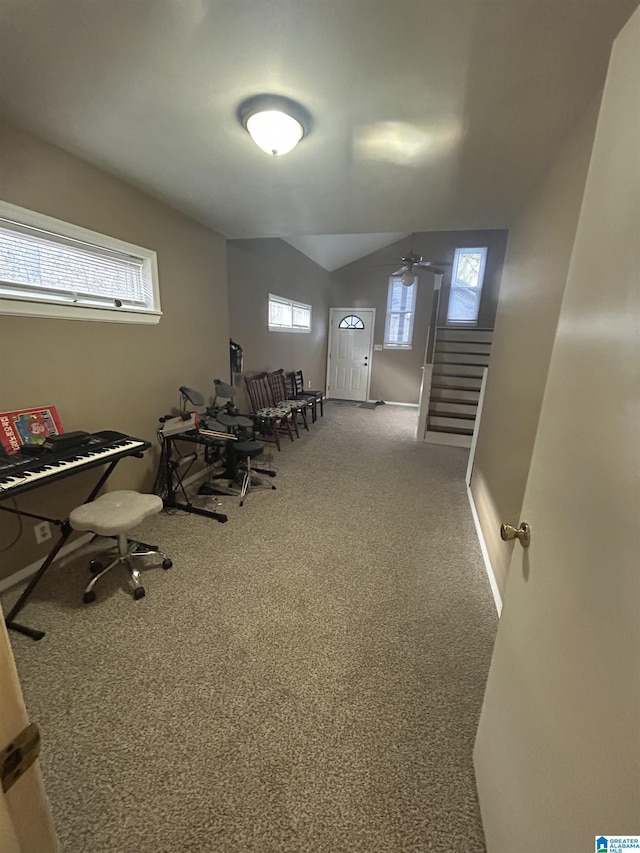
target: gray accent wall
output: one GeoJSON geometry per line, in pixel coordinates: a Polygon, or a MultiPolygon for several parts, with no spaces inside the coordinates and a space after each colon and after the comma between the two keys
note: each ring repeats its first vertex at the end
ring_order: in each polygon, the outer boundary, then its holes
{"type": "MultiPolygon", "coordinates": [[[[93,166],[17,128],[0,123],[0,199],[157,251],[162,317],[157,326],[6,316],[0,315],[0,411],[55,404],[66,430],[96,431],[110,429],[151,441],[154,447],[141,459],[126,458],[117,465],[108,487],[152,490],[159,456],[155,435],[159,417],[179,404],[179,385],[191,385],[211,397],[213,377],[228,370],[228,319],[225,242],[219,234],[93,166]]],[[[74,506],[83,503],[97,478],[95,469],[19,496],[20,507],[63,519],[74,506]]],[[[32,529],[34,522],[26,519],[22,536],[2,556],[0,579],[7,577],[47,554],[52,542],[36,545],[32,529]]],[[[5,513],[0,513],[0,550],[7,548],[19,534],[18,518],[5,513]]]]}
{"type": "MultiPolygon", "coordinates": [[[[306,385],[318,389],[325,388],[329,299],[329,273],[317,264],[279,238],[258,238],[227,241],[227,262],[231,337],[244,348],[244,376],[267,370],[303,370],[306,385]],[[297,333],[268,331],[268,293],[312,305],[312,329],[310,333],[297,333]]],[[[243,402],[245,398],[241,377],[238,383],[238,401],[243,402]]]]}
{"type": "MultiPolygon", "coordinates": [[[[419,280],[412,349],[408,350],[382,350],[373,352],[370,395],[371,399],[414,404],[418,403],[433,296],[434,276],[426,270],[419,274],[419,280]]],[[[400,258],[411,250],[411,238],[406,238],[331,273],[331,305],[337,307],[376,308],[374,344],[383,345],[389,277],[400,265],[400,258]]],[[[452,261],[455,249],[459,247],[489,246],[479,319],[479,326],[492,329],[500,290],[500,278],[507,240],[507,230],[469,230],[469,231],[417,232],[413,239],[413,251],[432,261],[452,261]]],[[[450,286],[450,275],[443,276],[439,323],[445,323],[450,286]]]]}

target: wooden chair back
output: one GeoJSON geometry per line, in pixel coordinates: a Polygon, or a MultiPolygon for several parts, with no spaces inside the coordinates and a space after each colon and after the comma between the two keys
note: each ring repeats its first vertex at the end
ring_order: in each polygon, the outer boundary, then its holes
{"type": "Polygon", "coordinates": [[[247,377],[244,379],[248,397],[253,414],[263,409],[273,407],[274,403],[271,392],[268,376],[266,372],[247,377]]]}
{"type": "Polygon", "coordinates": [[[320,407],[321,417],[323,414],[323,408],[324,392],[321,390],[305,389],[304,384],[304,378],[302,369],[293,372],[292,376],[296,393],[297,394],[303,394],[309,396],[313,396],[320,407]]]}
{"type": "Polygon", "coordinates": [[[284,372],[281,368],[280,370],[271,372],[268,375],[269,384],[274,405],[288,400],[290,395],[288,394],[284,375],[284,372]]]}
{"type": "Polygon", "coordinates": [[[293,442],[293,428],[298,435],[298,428],[293,416],[293,409],[289,406],[278,406],[279,400],[274,402],[269,376],[265,371],[253,376],[245,377],[245,384],[250,405],[253,412],[257,416],[257,429],[263,437],[268,441],[272,435],[280,451],[279,431],[285,432],[293,442]]]}

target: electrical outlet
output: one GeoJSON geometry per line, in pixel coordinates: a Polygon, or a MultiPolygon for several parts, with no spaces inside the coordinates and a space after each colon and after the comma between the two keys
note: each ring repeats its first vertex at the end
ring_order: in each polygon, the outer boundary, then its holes
{"type": "Polygon", "coordinates": [[[52,536],[50,523],[48,521],[44,521],[34,526],[34,532],[35,538],[37,543],[40,544],[52,538],[52,536]]]}

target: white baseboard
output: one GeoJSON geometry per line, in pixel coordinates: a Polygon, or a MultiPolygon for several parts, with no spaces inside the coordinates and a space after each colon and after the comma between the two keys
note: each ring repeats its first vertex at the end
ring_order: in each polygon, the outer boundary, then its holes
{"type": "Polygon", "coordinates": [[[467,485],[467,493],[478,538],[488,578],[492,592],[498,616],[500,616],[502,608],[502,601],[484,537],[470,487],[467,485]]]}
{"type": "MultiPolygon", "coordinates": [[[[21,569],[4,579],[0,580],[0,593],[27,579],[37,572],[46,557],[44,557],[36,561],[21,569]]],[[[89,532],[76,539],[62,547],[56,556],[54,562],[57,562],[64,557],[78,549],[89,542],[93,537],[93,533],[89,532]]]]}

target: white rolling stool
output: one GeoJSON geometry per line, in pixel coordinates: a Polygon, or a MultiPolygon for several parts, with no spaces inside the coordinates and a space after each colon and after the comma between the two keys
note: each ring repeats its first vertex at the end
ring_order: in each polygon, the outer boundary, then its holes
{"type": "Polygon", "coordinates": [[[120,490],[107,493],[93,501],[77,507],[70,513],[69,522],[73,530],[90,531],[98,535],[117,538],[118,556],[105,567],[99,561],[91,560],[90,567],[94,575],[84,591],[83,601],[88,604],[96,599],[94,587],[98,580],[117,565],[123,564],[127,566],[133,586],[133,596],[136,600],[145,596],[145,590],[140,581],[140,573],[134,563],[135,558],[160,554],[163,558],[161,563],[152,564],[149,568],[161,567],[168,570],[172,565],[172,561],[155,546],[129,539],[127,533],[138,525],[145,519],[161,511],[163,507],[162,499],[155,495],[126,490],[120,490]]]}

